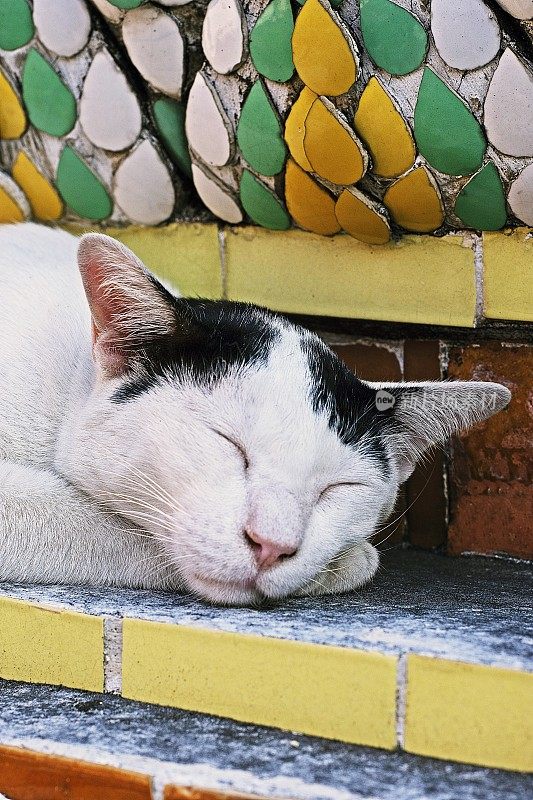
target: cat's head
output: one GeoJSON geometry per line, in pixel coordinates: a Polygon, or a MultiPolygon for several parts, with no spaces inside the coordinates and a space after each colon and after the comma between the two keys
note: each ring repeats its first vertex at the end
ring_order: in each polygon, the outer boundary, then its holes
{"type": "MultiPolygon", "coordinates": [[[[445,441],[447,437],[506,406],[511,393],[499,384],[475,382],[374,385],[357,379],[318,337],[276,314],[249,304],[176,298],[155,279],[126,247],[107,237],[92,233],[82,238],[79,250],[79,265],[92,314],[95,370],[88,399],[71,430],[70,476],[81,488],[155,535],[191,590],[213,601],[236,604],[286,596],[312,583],[342,552],[371,536],[392,510],[400,483],[409,476],[417,460],[431,447],[445,441]]],[[[371,561],[361,583],[374,571],[378,560],[371,561]]]]}

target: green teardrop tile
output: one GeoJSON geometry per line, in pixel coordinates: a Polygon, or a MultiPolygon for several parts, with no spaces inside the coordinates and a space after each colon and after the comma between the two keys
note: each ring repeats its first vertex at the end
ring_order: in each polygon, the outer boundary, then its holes
{"type": "Polygon", "coordinates": [[[34,35],[34,28],[31,11],[29,6],[27,0],[0,0],[0,49],[11,51],[26,45],[34,35]]]}
{"type": "Polygon", "coordinates": [[[27,108],[29,119],[36,128],[57,137],[65,135],[73,128],[76,121],[76,102],[74,96],[52,67],[37,50],[31,48],[27,55],[22,74],[22,82],[23,98],[27,108]]]}
{"type": "Polygon", "coordinates": [[[428,46],[427,34],[423,26],[413,14],[389,0],[360,0],[360,10],[361,30],[366,48],[374,63],[393,75],[404,75],[418,68],[423,62],[428,46]]]}
{"type": "Polygon", "coordinates": [[[414,134],[419,150],[431,165],[441,172],[451,175],[469,175],[481,167],[486,147],[486,141],[481,126],[465,104],[430,68],[426,67],[423,76],[418,95],[414,117],[414,134]]]}
{"type": "Polygon", "coordinates": [[[271,0],[259,18],[250,35],[250,53],[254,64],[258,72],[269,79],[280,82],[287,81],[292,77],[294,69],[291,40],[294,27],[294,20],[290,0],[271,0]]]}
{"type": "Polygon", "coordinates": [[[148,0],[108,0],[114,6],[121,9],[127,10],[131,9],[136,8],[146,2],[148,0]]]}
{"type": "Polygon", "coordinates": [[[475,175],[467,183],[462,189],[457,197],[454,210],[456,214],[466,226],[479,230],[499,230],[504,226],[507,220],[507,214],[505,196],[499,173],[494,163],[489,162],[475,175]]]}
{"type": "Polygon", "coordinates": [[[95,221],[103,220],[111,214],[113,206],[109,194],[96,176],[70,146],[66,146],[63,150],[58,163],[56,185],[65,203],[80,217],[95,221]]]}
{"type": "Polygon", "coordinates": [[[155,122],[165,148],[172,159],[184,174],[192,177],[191,161],[185,133],[185,109],[183,105],[168,98],[161,97],[154,102],[153,107],[155,122]]]}
{"type": "Polygon", "coordinates": [[[283,138],[282,129],[278,115],[272,101],[259,78],[252,87],[243,105],[237,129],[237,141],[243,156],[253,169],[266,176],[272,176],[278,174],[283,168],[286,155],[286,148],[283,138]]]}
{"type": "Polygon", "coordinates": [[[287,230],[290,226],[290,218],[281,202],[272,191],[247,170],[244,170],[240,182],[240,197],[242,205],[249,217],[256,223],[267,228],[277,230],[287,230]]]}

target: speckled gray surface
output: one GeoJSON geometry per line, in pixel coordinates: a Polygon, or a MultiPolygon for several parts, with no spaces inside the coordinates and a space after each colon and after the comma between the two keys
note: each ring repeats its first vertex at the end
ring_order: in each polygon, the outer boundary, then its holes
{"type": "MultiPolygon", "coordinates": [[[[293,779],[285,785],[317,786],[316,797],[327,797],[326,787],[359,797],[383,800],[525,800],[533,795],[533,780],[531,776],[421,758],[397,752],[391,753],[308,737],[168,708],[144,705],[109,695],[100,695],[41,685],[29,685],[0,681],[0,741],[19,739],[45,740],[159,759],[164,762],[198,765],[198,774],[207,767],[223,770],[243,770],[250,774],[249,787],[256,786],[255,779],[265,780],[264,785],[276,778],[293,779]]],[[[247,778],[242,776],[231,781],[244,791],[247,787],[247,778]]]]}
{"type": "Polygon", "coordinates": [[[377,650],[390,653],[417,652],[454,659],[533,670],[533,564],[477,557],[452,558],[408,550],[399,550],[386,557],[372,584],[356,593],[334,597],[286,600],[269,609],[227,608],[213,607],[186,596],[138,591],[0,585],[0,593],[33,601],[60,603],[87,613],[126,616],[327,644],[377,650]]]}

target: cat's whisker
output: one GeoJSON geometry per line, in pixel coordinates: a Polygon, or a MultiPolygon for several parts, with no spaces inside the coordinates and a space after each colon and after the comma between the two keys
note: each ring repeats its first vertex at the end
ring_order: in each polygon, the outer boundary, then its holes
{"type": "Polygon", "coordinates": [[[105,495],[107,503],[122,504],[126,507],[124,512],[130,516],[137,512],[129,506],[133,505],[156,515],[160,521],[167,520],[167,525],[172,523],[173,529],[176,521],[174,517],[142,499],[130,495],[108,494],[101,496],[96,495],[101,501],[105,495]]]}

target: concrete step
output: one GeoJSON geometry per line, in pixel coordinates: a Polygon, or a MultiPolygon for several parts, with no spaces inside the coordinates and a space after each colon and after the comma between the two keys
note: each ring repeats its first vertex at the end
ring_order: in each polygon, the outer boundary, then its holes
{"type": "Polygon", "coordinates": [[[371,586],[351,595],[313,599],[297,598],[267,609],[229,609],[212,607],[186,596],[135,591],[83,590],[60,587],[0,586],[0,622],[3,638],[0,654],[0,678],[58,685],[98,692],[113,692],[133,700],[188,710],[350,743],[480,765],[522,771],[533,770],[533,645],[531,637],[533,568],[530,564],[480,558],[452,559],[408,550],[389,555],[371,586]]]}
{"type": "Polygon", "coordinates": [[[131,800],[214,800],[211,792],[242,793],[299,800],[424,800],[526,800],[533,784],[529,775],[444,762],[400,752],[389,752],[290,733],[166,707],[151,706],[115,696],[56,687],[0,681],[0,791],[13,800],[112,800],[116,797],[131,800]]]}

